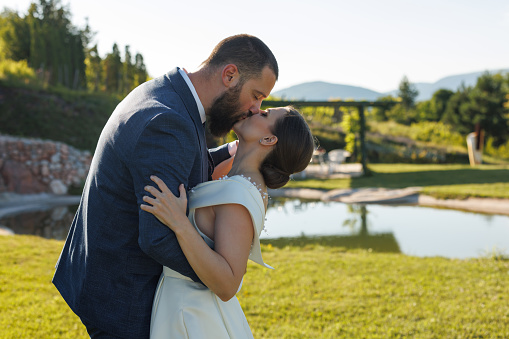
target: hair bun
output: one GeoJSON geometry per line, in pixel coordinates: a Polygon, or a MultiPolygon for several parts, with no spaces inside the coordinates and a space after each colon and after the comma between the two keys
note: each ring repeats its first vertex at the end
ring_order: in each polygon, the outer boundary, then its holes
{"type": "Polygon", "coordinates": [[[260,171],[263,176],[266,186],[272,189],[276,189],[284,186],[288,182],[290,178],[290,174],[286,173],[270,164],[264,163],[261,167],[260,171]]]}
{"type": "Polygon", "coordinates": [[[303,117],[293,107],[285,107],[286,113],[276,121],[272,132],[279,139],[265,158],[260,168],[267,187],[275,189],[284,186],[290,179],[291,174],[303,171],[308,165],[311,159],[314,148],[314,141],[309,127],[303,117]]]}

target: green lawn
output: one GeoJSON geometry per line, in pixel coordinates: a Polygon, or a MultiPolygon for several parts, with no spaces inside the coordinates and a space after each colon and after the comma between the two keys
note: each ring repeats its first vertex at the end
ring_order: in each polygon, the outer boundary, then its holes
{"type": "Polygon", "coordinates": [[[369,167],[372,172],[372,176],[348,179],[319,179],[293,180],[285,187],[300,188],[312,188],[329,190],[339,188],[383,187],[388,188],[400,188],[418,186],[423,187],[423,193],[440,198],[457,198],[476,197],[509,198],[509,165],[482,165],[474,168],[467,165],[403,164],[370,164],[369,167]]]}
{"type": "MultiPolygon", "coordinates": [[[[368,251],[348,251],[340,247],[316,244],[312,240],[292,246],[287,242],[266,240],[262,249],[265,261],[274,266],[276,270],[267,270],[250,263],[239,298],[256,338],[509,338],[509,261],[500,256],[473,260],[453,260],[441,258],[418,258],[398,254],[376,253],[368,251]]],[[[47,240],[31,236],[0,236],[0,316],[0,338],[86,338],[86,332],[79,320],[69,309],[51,283],[53,268],[63,245],[62,241],[47,240]]]]}

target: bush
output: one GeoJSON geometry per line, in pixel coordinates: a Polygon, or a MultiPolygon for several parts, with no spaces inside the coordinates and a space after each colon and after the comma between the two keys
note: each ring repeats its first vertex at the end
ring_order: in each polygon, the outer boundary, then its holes
{"type": "Polygon", "coordinates": [[[4,60],[0,60],[0,80],[9,83],[22,83],[27,84],[36,82],[37,78],[34,70],[29,67],[26,60],[16,61],[8,59],[4,60]]]}
{"type": "Polygon", "coordinates": [[[451,127],[440,122],[421,122],[417,123],[412,123],[409,130],[409,137],[413,139],[418,141],[429,142],[436,144],[447,144],[451,145],[464,146],[466,142],[464,137],[460,134],[456,132],[451,131],[451,127]]]}
{"type": "Polygon", "coordinates": [[[494,139],[490,137],[486,140],[486,144],[484,150],[486,154],[499,158],[505,159],[509,159],[509,141],[497,147],[494,146],[494,139]]]}
{"type": "Polygon", "coordinates": [[[50,90],[31,88],[24,86],[19,88],[12,86],[0,86],[0,95],[2,99],[0,103],[0,133],[17,136],[47,139],[63,142],[79,149],[86,150],[93,152],[100,134],[107,120],[120,100],[116,97],[110,95],[81,92],[54,88],[50,90]]]}

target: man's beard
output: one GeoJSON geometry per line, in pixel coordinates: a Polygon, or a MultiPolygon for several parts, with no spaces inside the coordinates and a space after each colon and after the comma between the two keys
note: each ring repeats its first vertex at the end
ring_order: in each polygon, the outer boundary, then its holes
{"type": "Polygon", "coordinates": [[[240,103],[239,99],[243,84],[239,83],[233,88],[224,93],[214,101],[207,115],[207,125],[212,135],[218,137],[226,135],[232,128],[235,123],[243,117],[245,117],[247,112],[239,112],[240,103]]]}

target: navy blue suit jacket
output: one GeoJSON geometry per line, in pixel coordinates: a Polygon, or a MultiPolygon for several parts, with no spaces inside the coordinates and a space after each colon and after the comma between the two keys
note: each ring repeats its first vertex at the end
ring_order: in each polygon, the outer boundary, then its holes
{"type": "MultiPolygon", "coordinates": [[[[133,90],[116,108],[101,133],[84,189],[81,201],[56,267],[53,282],[72,310],[85,322],[114,335],[127,338],[148,338],[153,297],[163,264],[194,280],[199,281],[184,255],[173,232],[150,214],[140,209],[145,185],[154,185],[149,176],[154,174],[163,180],[174,194],[178,196],[178,187],[182,182],[188,189],[210,178],[209,153],[206,146],[204,130],[194,98],[177,68],[165,75],[150,81],[133,90]]],[[[216,162],[230,157],[226,146],[215,151],[216,162]]]]}

